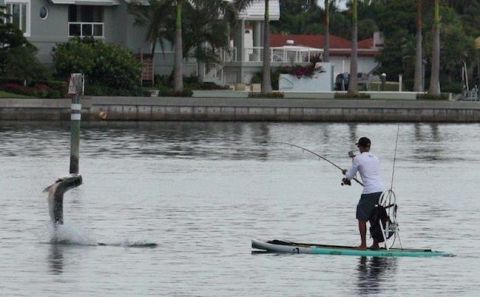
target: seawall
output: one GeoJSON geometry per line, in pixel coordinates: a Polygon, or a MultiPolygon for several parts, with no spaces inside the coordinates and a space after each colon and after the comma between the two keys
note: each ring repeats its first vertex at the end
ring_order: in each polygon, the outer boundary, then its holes
{"type": "MultiPolygon", "coordinates": [[[[433,122],[456,123],[480,123],[480,102],[400,100],[350,100],[286,99],[228,98],[177,98],[163,97],[159,98],[143,97],[93,97],[82,99],[82,120],[91,121],[241,121],[307,121],[330,122],[433,122]]],[[[34,120],[47,121],[70,120],[70,99],[0,99],[0,121],[21,121],[34,120]]]]}

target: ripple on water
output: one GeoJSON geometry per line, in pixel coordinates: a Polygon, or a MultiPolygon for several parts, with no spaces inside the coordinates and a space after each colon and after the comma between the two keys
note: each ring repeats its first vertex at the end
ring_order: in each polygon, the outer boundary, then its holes
{"type": "Polygon", "coordinates": [[[49,244],[52,236],[43,188],[68,170],[69,123],[5,123],[0,126],[0,176],[2,223],[0,230],[0,290],[4,296],[103,296],[391,296],[475,296],[480,289],[476,277],[480,272],[477,229],[480,222],[478,192],[478,125],[401,125],[395,185],[398,196],[400,225],[403,245],[407,247],[429,248],[454,252],[458,257],[435,259],[387,259],[354,257],[291,255],[251,255],[250,239],[281,239],[351,245],[358,244],[355,207],[360,191],[358,187],[343,188],[339,186],[340,177],[336,169],[300,151],[272,143],[278,140],[295,143],[321,153],[345,168],[351,163],[346,154],[359,136],[367,135],[373,139],[374,149],[381,159],[385,178],[390,177],[396,124],[188,123],[82,123],[81,170],[85,184],[65,195],[65,224],[55,236],[74,244],[49,244]],[[109,246],[96,246],[99,241],[109,246]]]}

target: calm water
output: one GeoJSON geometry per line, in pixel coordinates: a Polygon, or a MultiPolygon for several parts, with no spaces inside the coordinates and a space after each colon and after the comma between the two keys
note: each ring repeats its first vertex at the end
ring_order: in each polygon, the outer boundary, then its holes
{"type": "Polygon", "coordinates": [[[250,239],[285,239],[349,245],[358,244],[355,216],[355,206],[361,189],[357,186],[342,189],[339,182],[341,177],[335,168],[298,150],[272,143],[283,140],[305,146],[323,154],[345,167],[351,162],[346,155],[359,135],[373,138],[374,151],[381,157],[386,182],[390,178],[396,130],[396,125],[224,123],[162,123],[83,125],[80,163],[85,185],[65,195],[65,235],[79,244],[68,246],[51,245],[46,196],[41,190],[68,171],[69,123],[0,123],[0,258],[0,296],[335,296],[478,296],[480,267],[479,248],[480,202],[479,195],[480,125],[401,125],[395,187],[400,203],[399,216],[403,246],[453,251],[458,257],[429,259],[385,259],[333,256],[287,255],[251,255],[250,239]],[[159,244],[158,248],[96,247],[81,245],[95,241],[125,246],[131,243],[154,242],[159,244]]]}

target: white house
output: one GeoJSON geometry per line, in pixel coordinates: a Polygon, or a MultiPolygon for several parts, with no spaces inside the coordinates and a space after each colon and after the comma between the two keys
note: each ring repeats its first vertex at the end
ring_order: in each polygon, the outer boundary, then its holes
{"type": "MultiPolygon", "coordinates": [[[[375,33],[373,37],[371,38],[359,41],[358,46],[358,72],[369,74],[376,70],[379,64],[376,60],[376,58],[380,53],[383,48],[383,38],[381,33],[375,33]]],[[[293,46],[295,46],[306,49],[316,49],[323,52],[325,41],[324,35],[291,35],[273,34],[270,43],[273,48],[283,48],[287,49],[293,46]]],[[[335,36],[330,36],[330,62],[335,66],[335,76],[341,73],[350,72],[351,41],[335,36]]]]}

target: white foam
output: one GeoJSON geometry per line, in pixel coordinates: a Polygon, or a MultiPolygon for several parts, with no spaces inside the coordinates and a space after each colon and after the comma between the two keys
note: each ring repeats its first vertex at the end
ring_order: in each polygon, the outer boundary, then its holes
{"type": "Polygon", "coordinates": [[[75,226],[65,223],[67,224],[53,226],[55,225],[49,223],[48,231],[50,242],[54,243],[58,243],[76,245],[97,245],[97,241],[87,232],[75,226]]]}

